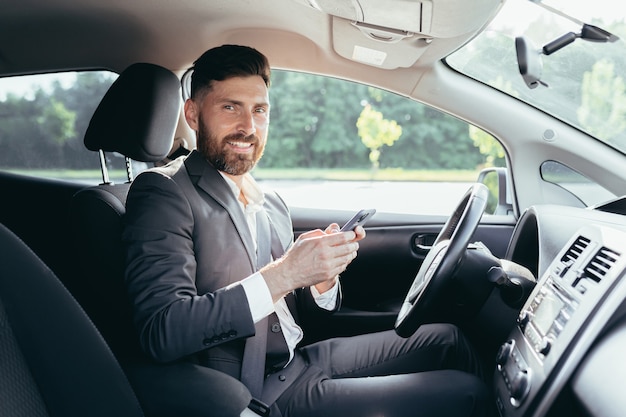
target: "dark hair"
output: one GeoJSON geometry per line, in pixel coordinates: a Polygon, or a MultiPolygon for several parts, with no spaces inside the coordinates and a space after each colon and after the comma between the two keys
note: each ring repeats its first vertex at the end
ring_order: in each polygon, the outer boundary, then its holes
{"type": "Polygon", "coordinates": [[[195,97],[200,93],[211,88],[212,81],[222,81],[232,77],[261,76],[268,88],[270,84],[270,66],[266,57],[255,49],[250,47],[237,45],[223,45],[208,50],[194,62],[193,73],[191,79],[191,98],[195,97]]]}

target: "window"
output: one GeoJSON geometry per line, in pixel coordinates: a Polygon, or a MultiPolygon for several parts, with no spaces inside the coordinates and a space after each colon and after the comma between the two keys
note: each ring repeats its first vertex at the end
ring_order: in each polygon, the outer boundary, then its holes
{"type": "Polygon", "coordinates": [[[449,215],[484,167],[506,167],[504,149],[491,135],[451,116],[409,99],[381,90],[337,79],[300,73],[273,70],[270,97],[272,104],[268,144],[263,157],[254,173],[254,177],[276,190],[292,206],[354,210],[370,207],[386,212],[449,215]]]}
{"type": "Polygon", "coordinates": [[[579,200],[586,206],[592,206],[613,199],[617,196],[596,183],[565,165],[555,161],[546,161],[541,166],[540,171],[543,180],[556,185],[566,190],[579,200]]]}
{"type": "MultiPolygon", "coordinates": [[[[271,123],[266,151],[254,174],[259,181],[278,191],[290,206],[354,210],[371,207],[383,212],[449,215],[483,168],[506,166],[503,148],[492,136],[460,120],[404,97],[363,85],[321,76],[274,70],[270,95],[272,102],[271,123]]],[[[97,184],[102,181],[98,154],[85,149],[83,139],[90,119],[99,102],[117,75],[109,72],[72,72],[0,79],[0,147],[0,169],[27,175],[97,184]]],[[[124,158],[108,152],[110,178],[116,182],[125,182],[124,158]]],[[[134,168],[145,168],[145,164],[135,163],[134,168]]]]}
{"type": "MultiPolygon", "coordinates": [[[[41,177],[83,181],[92,184],[102,181],[98,154],[87,150],[82,142],[91,117],[104,94],[116,78],[117,74],[101,71],[46,74],[14,77],[0,79],[0,170],[41,177]]],[[[107,155],[114,169],[110,173],[111,178],[122,182],[126,178],[124,160],[121,156],[107,155]]]]}
{"type": "Polygon", "coordinates": [[[509,0],[503,4],[502,9],[484,32],[445,59],[454,69],[519,99],[567,123],[608,144],[621,152],[626,154],[626,94],[624,66],[626,24],[623,20],[623,13],[616,13],[614,1],[608,0],[599,0],[592,2],[579,2],[566,0],[544,1],[509,0]],[[528,88],[520,75],[516,52],[516,37],[525,36],[534,46],[540,65],[543,85],[533,88],[528,88]],[[567,33],[580,33],[582,22],[595,25],[614,34],[619,38],[610,42],[597,42],[582,40],[560,44],[567,45],[555,53],[540,55],[542,48],[567,33]]]}

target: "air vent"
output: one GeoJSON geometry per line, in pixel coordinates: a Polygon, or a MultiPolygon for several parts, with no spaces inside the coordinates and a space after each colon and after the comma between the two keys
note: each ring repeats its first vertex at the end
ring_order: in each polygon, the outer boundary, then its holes
{"type": "Polygon", "coordinates": [[[605,247],[602,247],[591,260],[584,269],[584,275],[588,278],[596,282],[600,282],[620,256],[620,254],[612,250],[605,247]]]}
{"type": "Polygon", "coordinates": [[[569,266],[577,259],[589,244],[590,240],[580,235],[573,243],[561,259],[562,263],[569,266]]]}

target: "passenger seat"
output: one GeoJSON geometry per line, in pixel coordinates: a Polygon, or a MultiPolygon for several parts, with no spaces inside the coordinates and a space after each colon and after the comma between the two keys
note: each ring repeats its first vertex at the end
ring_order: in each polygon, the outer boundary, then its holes
{"type": "Polygon", "coordinates": [[[0,225],[0,333],[0,415],[16,417],[48,416],[53,417],[112,417],[139,417],[143,415],[140,405],[124,373],[102,338],[80,307],[50,269],[15,235],[5,225],[0,225]]]}
{"type": "Polygon", "coordinates": [[[162,365],[134,363],[129,371],[136,383],[133,387],[106,343],[80,306],[54,274],[29,247],[4,225],[0,224],[0,294],[0,416],[27,417],[141,417],[145,414],[151,416],[201,417],[222,416],[258,416],[247,407],[252,398],[243,384],[229,376],[214,370],[189,363],[162,365]],[[152,383],[142,383],[149,378],[153,379],[152,383]]]}

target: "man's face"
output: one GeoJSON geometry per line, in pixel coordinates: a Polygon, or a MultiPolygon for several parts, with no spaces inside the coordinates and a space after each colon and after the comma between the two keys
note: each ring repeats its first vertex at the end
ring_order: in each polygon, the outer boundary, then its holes
{"type": "Polygon", "coordinates": [[[235,77],[222,81],[214,81],[210,90],[202,98],[185,102],[185,113],[188,123],[197,133],[197,149],[217,169],[233,176],[240,176],[251,170],[261,157],[266,143],[269,124],[269,98],[268,89],[260,75],[247,77],[235,77]]]}

